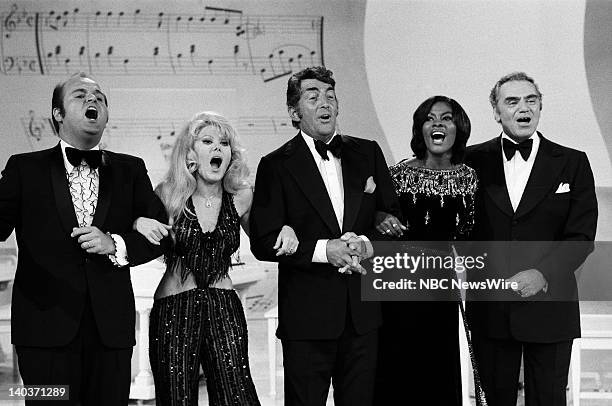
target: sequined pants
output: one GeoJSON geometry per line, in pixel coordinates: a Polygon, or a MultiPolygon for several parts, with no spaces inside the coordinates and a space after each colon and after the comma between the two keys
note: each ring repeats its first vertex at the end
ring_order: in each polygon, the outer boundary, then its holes
{"type": "Polygon", "coordinates": [[[155,300],[150,317],[150,361],[155,382],[156,402],[157,406],[180,405],[189,406],[198,404],[198,389],[199,367],[201,363],[205,375],[210,405],[215,406],[239,405],[244,406],[260,405],[250,372],[248,357],[248,337],[246,321],[241,303],[237,294],[234,290],[212,288],[202,289],[197,288],[174,295],[155,300]]]}

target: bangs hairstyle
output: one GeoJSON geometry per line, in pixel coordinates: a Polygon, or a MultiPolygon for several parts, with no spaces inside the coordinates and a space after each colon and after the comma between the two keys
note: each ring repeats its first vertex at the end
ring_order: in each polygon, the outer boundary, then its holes
{"type": "Polygon", "coordinates": [[[221,135],[227,137],[231,150],[231,160],[222,180],[224,190],[230,193],[235,193],[239,190],[250,187],[248,181],[249,171],[247,166],[244,148],[240,145],[236,132],[225,117],[213,112],[201,112],[193,116],[180,132],[172,150],[169,169],[162,182],[157,186],[156,191],[163,203],[171,220],[176,220],[183,210],[189,197],[191,197],[196,189],[198,164],[198,156],[194,149],[195,142],[201,139],[200,133],[205,128],[211,126],[218,130],[221,135]]]}
{"type": "Polygon", "coordinates": [[[456,135],[452,150],[451,163],[454,164],[462,163],[465,155],[466,145],[470,135],[471,129],[471,124],[469,118],[464,110],[458,102],[446,96],[438,95],[425,100],[416,110],[413,116],[412,138],[410,144],[413,151],[417,159],[422,160],[426,158],[427,150],[423,135],[423,126],[427,119],[433,105],[438,102],[442,102],[446,103],[451,107],[452,113],[452,120],[456,127],[456,135]]]}

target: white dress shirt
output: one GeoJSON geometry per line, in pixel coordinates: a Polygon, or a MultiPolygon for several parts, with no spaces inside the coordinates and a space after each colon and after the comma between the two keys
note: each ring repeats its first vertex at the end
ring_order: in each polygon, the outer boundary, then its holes
{"type": "MultiPolygon", "coordinates": [[[[344,196],[342,172],[341,159],[336,157],[326,150],[329,160],[324,160],[315,148],[315,144],[313,138],[300,132],[306,143],[316,163],[331,201],[333,208],[340,230],[342,230],[344,210],[344,196]]],[[[326,251],[326,247],[328,239],[322,239],[317,241],[311,262],[328,263],[326,251]]],[[[339,136],[334,131],[334,135],[329,139],[330,143],[334,136],[339,136]]]]}
{"type": "Polygon", "coordinates": [[[508,136],[504,132],[500,141],[502,144],[502,151],[501,151],[505,177],[506,184],[513,210],[516,212],[520,202],[530,175],[540,144],[540,139],[536,131],[530,138],[533,140],[532,150],[526,162],[518,150],[510,160],[506,160],[503,150],[503,140],[504,138],[516,144],[517,143],[508,136]]]}
{"type": "MultiPolygon", "coordinates": [[[[116,251],[114,255],[109,255],[109,257],[117,266],[126,266],[129,262],[127,258],[127,248],[125,242],[121,236],[117,234],[111,234],[111,237],[115,245],[116,251]]],[[[67,177],[68,179],[70,174],[73,171],[74,167],[69,161],[66,154],[66,147],[74,147],[63,140],[60,140],[60,145],[67,177]]],[[[99,169],[92,169],[97,175],[95,180],[96,184],[95,186],[96,190],[99,190],[99,169]]],[[[90,149],[93,150],[100,150],[99,144],[90,149]]],[[[97,207],[97,196],[96,194],[95,206],[97,207]]]]}

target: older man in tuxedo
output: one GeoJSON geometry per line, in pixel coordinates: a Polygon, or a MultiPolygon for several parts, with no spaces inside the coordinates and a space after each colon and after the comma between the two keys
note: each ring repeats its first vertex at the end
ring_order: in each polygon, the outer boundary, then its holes
{"type": "Polygon", "coordinates": [[[480,181],[476,210],[475,240],[493,242],[482,247],[491,254],[501,246],[509,247],[502,255],[490,256],[489,271],[515,283],[514,300],[497,300],[469,303],[468,315],[473,333],[473,344],[489,406],[516,405],[521,357],[524,361],[526,406],[565,405],[566,388],[573,339],[580,336],[579,311],[574,273],[592,250],[596,229],[598,212],[592,171],[586,153],[555,144],[536,131],[542,108],[542,95],[535,81],[525,73],[519,72],[503,76],[491,90],[490,99],[495,119],[502,127],[501,135],[491,140],[468,148],[467,163],[477,171],[480,181]]]}
{"type": "MultiPolygon", "coordinates": [[[[99,143],[108,119],[107,99],[97,82],[83,72],[57,85],[52,96],[52,119],[61,141],[54,148],[10,156],[0,179],[0,240],[5,240],[15,229],[19,252],[12,302],[12,342],[16,346],[21,376],[25,385],[69,385],[69,400],[57,404],[110,405],[127,405],[131,378],[130,371],[132,348],[135,343],[135,306],[128,265],[136,265],[160,256],[162,247],[152,245],[140,234],[132,230],[133,221],[140,216],[154,217],[165,222],[166,216],[163,207],[154,193],[143,161],[135,157],[100,150],[99,143]]],[[[51,397],[46,403],[55,403],[51,397]]]]}
{"type": "Polygon", "coordinates": [[[288,111],[294,126],[300,130],[297,135],[278,149],[261,159],[257,172],[254,199],[251,214],[251,248],[258,260],[279,261],[279,323],[277,335],[282,341],[285,373],[285,405],[325,405],[330,383],[334,385],[335,405],[371,405],[377,354],[377,330],[381,322],[379,303],[362,301],[360,293],[360,267],[357,260],[368,256],[365,241],[376,234],[374,223],[376,210],[398,215],[399,209],[383,154],[376,142],[335,133],[338,104],[332,72],[322,67],[306,68],[292,75],[288,82],[287,95],[288,111]],[[298,249],[293,255],[277,257],[274,248],[276,236],[285,223],[293,228],[300,242],[298,249]]]}

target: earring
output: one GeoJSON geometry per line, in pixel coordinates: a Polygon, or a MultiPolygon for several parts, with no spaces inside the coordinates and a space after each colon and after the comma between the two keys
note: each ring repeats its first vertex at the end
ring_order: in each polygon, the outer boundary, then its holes
{"type": "Polygon", "coordinates": [[[193,161],[189,160],[191,161],[187,161],[187,168],[190,173],[193,173],[197,171],[198,170],[198,166],[197,162],[193,161]]]}

